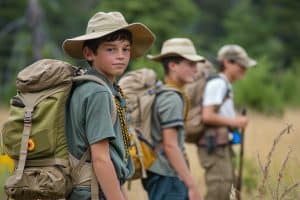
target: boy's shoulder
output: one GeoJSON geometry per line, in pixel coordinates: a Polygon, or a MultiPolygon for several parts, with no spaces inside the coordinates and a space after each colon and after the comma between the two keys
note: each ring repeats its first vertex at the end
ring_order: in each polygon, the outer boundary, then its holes
{"type": "Polygon", "coordinates": [[[163,103],[167,104],[171,104],[176,105],[179,103],[183,103],[182,102],[183,97],[182,96],[178,91],[174,90],[162,90],[164,91],[160,91],[157,95],[156,100],[158,103],[165,104],[163,103]]]}
{"type": "Polygon", "coordinates": [[[97,83],[93,81],[85,81],[83,82],[77,83],[74,88],[74,92],[79,93],[86,94],[84,95],[89,95],[102,92],[109,93],[109,89],[105,86],[101,84],[97,83]]]}
{"type": "Polygon", "coordinates": [[[223,89],[227,88],[229,83],[227,83],[227,81],[223,78],[220,76],[212,76],[214,77],[209,77],[206,84],[206,88],[219,89],[223,89]]]}
{"type": "Polygon", "coordinates": [[[172,85],[164,84],[163,84],[158,88],[157,92],[157,96],[165,94],[166,95],[180,95],[181,91],[181,90],[176,87],[172,85]]]}

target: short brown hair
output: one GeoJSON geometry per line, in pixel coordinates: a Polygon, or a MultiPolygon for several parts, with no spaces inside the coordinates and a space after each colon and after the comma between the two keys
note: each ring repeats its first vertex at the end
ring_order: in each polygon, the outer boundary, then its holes
{"type": "MultiPolygon", "coordinates": [[[[132,36],[131,32],[125,29],[121,29],[121,30],[116,31],[105,36],[98,38],[84,41],[83,48],[86,47],[87,47],[92,50],[95,55],[97,52],[98,47],[104,42],[110,42],[118,40],[128,40],[132,45],[132,36]]],[[[86,61],[88,62],[90,66],[92,66],[92,62],[90,61],[86,61]]]]}

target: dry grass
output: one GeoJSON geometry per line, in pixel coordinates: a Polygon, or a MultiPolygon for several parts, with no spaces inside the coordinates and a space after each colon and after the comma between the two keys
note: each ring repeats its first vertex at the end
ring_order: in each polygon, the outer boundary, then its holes
{"type": "MultiPolygon", "coordinates": [[[[247,128],[245,134],[245,158],[254,161],[258,168],[257,155],[259,154],[261,158],[266,158],[278,133],[289,124],[293,124],[293,134],[288,134],[281,138],[279,143],[277,144],[272,156],[272,163],[269,169],[269,176],[275,176],[275,183],[274,187],[276,191],[279,184],[283,185],[283,182],[290,179],[294,180],[295,185],[297,183],[295,180],[300,180],[299,168],[300,162],[297,152],[300,152],[300,109],[294,109],[292,110],[287,110],[284,116],[280,118],[267,116],[252,112],[247,113],[250,119],[249,125],[247,128]],[[284,171],[284,174],[278,175],[278,173],[284,171]],[[293,150],[289,151],[289,146],[293,150]],[[279,181],[278,176],[282,176],[279,181]],[[283,176],[288,178],[284,179],[283,176]]],[[[191,170],[200,187],[203,195],[205,191],[205,187],[203,177],[203,171],[199,164],[196,149],[193,145],[187,145],[188,155],[190,160],[191,170]]],[[[129,195],[129,199],[134,200],[142,200],[147,199],[145,192],[143,190],[139,181],[133,181],[129,195]]],[[[0,108],[0,126],[7,117],[8,113],[7,110],[0,108]]],[[[252,199],[244,194],[243,195],[243,200],[252,199]]],[[[282,194],[292,188],[285,187],[282,194]]]]}
{"type": "MultiPolygon", "coordinates": [[[[262,115],[254,112],[249,112],[248,114],[250,121],[245,133],[245,158],[253,161],[258,169],[257,155],[259,154],[261,158],[265,158],[269,152],[278,133],[289,124],[293,124],[293,134],[286,135],[280,139],[280,143],[277,145],[272,158],[272,164],[269,170],[270,176],[273,176],[282,170],[283,164],[287,157],[288,146],[294,150],[289,154],[290,162],[285,164],[285,172],[284,176],[292,177],[296,180],[300,180],[299,168],[300,164],[300,160],[296,153],[300,151],[300,110],[287,110],[284,116],[280,118],[276,117],[262,115]]],[[[200,187],[203,194],[205,193],[205,186],[203,176],[203,169],[200,167],[195,147],[192,145],[187,145],[188,156],[189,156],[191,166],[191,170],[200,187]]],[[[129,192],[130,199],[137,200],[142,200],[147,198],[138,180],[132,184],[132,188],[129,192]]],[[[248,198],[246,194],[243,194],[243,200],[252,199],[254,198],[249,196],[248,198]]],[[[236,148],[234,149],[237,151],[240,149],[236,148]]],[[[282,182],[285,180],[279,180],[282,182]]]]}

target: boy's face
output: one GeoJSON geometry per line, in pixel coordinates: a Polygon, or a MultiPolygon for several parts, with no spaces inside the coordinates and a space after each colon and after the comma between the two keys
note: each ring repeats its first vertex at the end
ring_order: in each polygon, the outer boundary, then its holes
{"type": "Polygon", "coordinates": [[[175,76],[179,84],[184,85],[187,83],[193,82],[194,81],[194,77],[197,72],[197,63],[192,61],[186,60],[182,60],[182,61],[178,63],[173,63],[175,64],[173,70],[171,70],[175,72],[175,76]]]}
{"type": "Polygon", "coordinates": [[[243,78],[247,70],[247,68],[235,62],[231,62],[226,60],[224,61],[226,65],[225,69],[226,71],[225,73],[229,75],[229,79],[231,79],[233,81],[239,80],[243,78]]]}
{"type": "Polygon", "coordinates": [[[93,62],[93,66],[96,70],[101,72],[107,76],[110,80],[113,80],[118,76],[122,75],[126,69],[128,65],[130,58],[130,49],[131,45],[129,41],[125,40],[115,40],[117,41],[107,42],[102,42],[99,46],[95,55],[90,48],[85,47],[83,51],[86,59],[93,62]]]}

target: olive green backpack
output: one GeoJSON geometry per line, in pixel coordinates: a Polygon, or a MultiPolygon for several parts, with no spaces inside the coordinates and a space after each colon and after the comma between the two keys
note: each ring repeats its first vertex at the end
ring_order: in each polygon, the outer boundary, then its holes
{"type": "MultiPolygon", "coordinates": [[[[85,161],[86,155],[80,161],[77,167],[70,167],[69,156],[64,130],[65,105],[66,101],[69,96],[74,81],[94,81],[105,86],[107,86],[102,80],[91,75],[84,75],[84,71],[60,60],[44,59],[36,62],[28,66],[18,73],[16,83],[17,91],[17,95],[11,99],[10,116],[4,125],[1,133],[4,152],[15,160],[15,171],[7,180],[4,187],[8,197],[15,199],[65,199],[71,190],[73,177],[71,177],[71,172],[78,172],[85,161]]],[[[114,119],[111,120],[115,121],[115,114],[112,114],[114,119]]]]}

